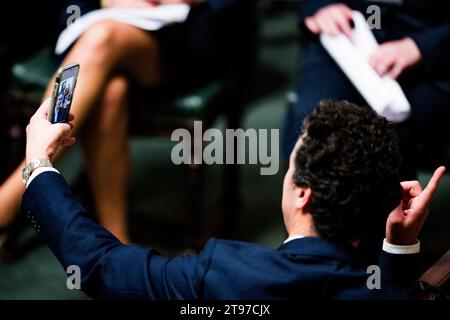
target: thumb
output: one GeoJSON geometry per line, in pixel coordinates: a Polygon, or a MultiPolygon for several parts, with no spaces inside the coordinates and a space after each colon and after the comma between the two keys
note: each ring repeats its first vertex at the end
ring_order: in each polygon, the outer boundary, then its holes
{"type": "Polygon", "coordinates": [[[402,199],[397,207],[396,207],[390,212],[389,217],[389,222],[397,222],[402,220],[404,215],[403,205],[403,201],[402,199]]]}
{"type": "Polygon", "coordinates": [[[52,128],[55,133],[55,140],[60,141],[64,139],[70,132],[71,130],[71,126],[67,123],[57,123],[52,125],[52,128]]]}
{"type": "Polygon", "coordinates": [[[35,115],[40,118],[47,118],[47,114],[49,113],[50,105],[51,98],[47,98],[49,99],[44,100],[36,112],[35,115]]]}

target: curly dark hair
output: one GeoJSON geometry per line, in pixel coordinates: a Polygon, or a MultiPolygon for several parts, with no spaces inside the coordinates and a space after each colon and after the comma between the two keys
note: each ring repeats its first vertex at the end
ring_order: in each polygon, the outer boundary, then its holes
{"type": "Polygon", "coordinates": [[[391,123],[367,107],[361,107],[346,101],[323,100],[303,122],[302,142],[295,154],[295,169],[293,177],[295,185],[311,187],[312,197],[309,209],[312,215],[316,232],[323,238],[336,241],[347,241],[360,240],[369,236],[378,235],[384,228],[388,214],[399,204],[401,198],[400,177],[401,157],[397,140],[391,123]]]}

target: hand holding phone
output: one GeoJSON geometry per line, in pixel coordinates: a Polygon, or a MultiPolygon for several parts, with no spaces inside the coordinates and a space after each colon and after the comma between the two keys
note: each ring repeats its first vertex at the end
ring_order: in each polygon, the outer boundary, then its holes
{"type": "Polygon", "coordinates": [[[52,124],[57,123],[67,123],[69,120],[69,114],[72,102],[74,92],[79,71],[80,66],[76,63],[74,63],[61,67],[58,71],[55,80],[54,87],[51,98],[51,105],[49,114],[48,119],[52,124]]]}

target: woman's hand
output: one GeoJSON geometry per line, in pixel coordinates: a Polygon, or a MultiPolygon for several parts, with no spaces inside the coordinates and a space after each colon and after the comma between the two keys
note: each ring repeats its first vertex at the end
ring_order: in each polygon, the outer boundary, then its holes
{"type": "Polygon", "coordinates": [[[104,0],[102,7],[106,7],[113,8],[111,7],[120,8],[141,9],[150,8],[161,5],[168,4],[178,4],[182,3],[190,5],[194,5],[199,4],[204,2],[204,0],[104,0]]]}
{"type": "Polygon", "coordinates": [[[115,8],[120,8],[139,9],[150,8],[155,6],[158,5],[153,2],[155,1],[139,0],[104,0],[106,1],[102,1],[102,7],[115,8]]]}
{"type": "Polygon", "coordinates": [[[194,5],[199,4],[205,2],[205,0],[149,0],[152,2],[158,5],[171,4],[181,4],[181,3],[190,5],[194,5]]]}

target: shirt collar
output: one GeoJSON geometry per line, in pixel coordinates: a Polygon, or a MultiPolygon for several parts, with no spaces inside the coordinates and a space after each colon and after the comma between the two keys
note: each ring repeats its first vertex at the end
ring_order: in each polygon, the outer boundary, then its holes
{"type": "Polygon", "coordinates": [[[293,235],[285,240],[284,242],[277,250],[285,252],[289,252],[292,254],[306,255],[322,257],[330,259],[345,261],[352,264],[362,264],[363,262],[362,257],[356,248],[347,243],[329,241],[319,237],[311,237],[299,235],[293,235]]]}
{"type": "Polygon", "coordinates": [[[294,235],[289,237],[282,243],[285,244],[293,240],[300,239],[306,237],[303,235],[294,235]]]}

